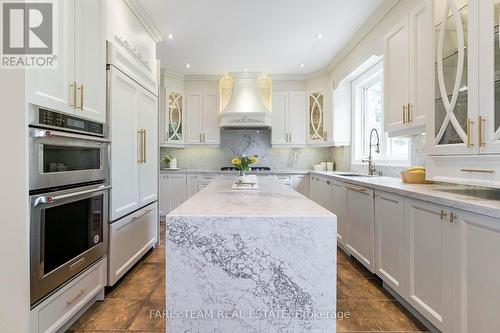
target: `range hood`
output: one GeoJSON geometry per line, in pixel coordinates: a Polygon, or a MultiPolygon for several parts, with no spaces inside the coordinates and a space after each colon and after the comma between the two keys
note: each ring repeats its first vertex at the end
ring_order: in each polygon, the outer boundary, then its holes
{"type": "Polygon", "coordinates": [[[220,115],[220,127],[227,128],[264,128],[271,127],[271,113],[267,106],[263,102],[258,85],[259,73],[252,73],[243,72],[239,73],[228,73],[234,81],[231,98],[229,102],[220,115]]]}

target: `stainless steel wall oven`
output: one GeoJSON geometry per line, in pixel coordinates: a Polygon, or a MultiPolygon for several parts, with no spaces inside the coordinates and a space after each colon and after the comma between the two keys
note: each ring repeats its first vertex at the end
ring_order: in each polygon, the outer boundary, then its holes
{"type": "Polygon", "coordinates": [[[105,255],[107,249],[108,227],[108,210],[109,184],[108,157],[109,141],[105,137],[105,125],[48,110],[32,109],[29,133],[30,170],[29,174],[30,196],[30,246],[31,262],[30,277],[32,306],[105,255]]]}

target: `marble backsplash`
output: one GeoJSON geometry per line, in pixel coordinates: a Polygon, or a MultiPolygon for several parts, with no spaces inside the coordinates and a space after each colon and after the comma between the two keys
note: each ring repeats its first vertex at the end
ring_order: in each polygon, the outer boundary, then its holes
{"type": "MultiPolygon", "coordinates": [[[[161,155],[169,154],[178,160],[178,167],[190,170],[217,170],[224,166],[230,166],[230,162],[233,157],[239,155],[258,155],[260,160],[259,166],[268,166],[275,170],[311,170],[315,164],[324,161],[334,161],[338,171],[350,171],[367,173],[367,165],[351,165],[351,146],[329,148],[307,147],[301,148],[271,147],[271,130],[267,129],[261,130],[221,130],[220,147],[199,147],[193,146],[185,148],[161,148],[161,155]]],[[[411,136],[411,166],[424,165],[425,159],[425,135],[411,136]]],[[[385,176],[399,177],[399,173],[407,168],[401,167],[377,165],[377,169],[383,172],[385,176]]]]}
{"type": "Polygon", "coordinates": [[[284,147],[280,148],[271,146],[271,129],[264,129],[260,130],[221,130],[220,147],[204,147],[170,148],[161,147],[161,152],[162,156],[168,154],[177,158],[179,168],[191,170],[217,170],[224,166],[230,166],[230,162],[233,157],[239,155],[258,155],[260,161],[259,166],[268,166],[275,170],[307,170],[312,169],[312,166],[322,161],[333,161],[335,148],[319,148],[315,147],[293,148],[284,147]]]}

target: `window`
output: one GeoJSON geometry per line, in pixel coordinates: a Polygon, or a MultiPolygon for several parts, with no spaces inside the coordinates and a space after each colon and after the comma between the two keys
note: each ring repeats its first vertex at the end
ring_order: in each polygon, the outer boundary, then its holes
{"type": "MultiPolygon", "coordinates": [[[[383,65],[381,61],[361,74],[352,81],[353,115],[352,164],[363,164],[362,159],[368,158],[369,152],[370,132],[375,128],[378,132],[380,136],[380,153],[375,153],[375,147],[372,151],[374,160],[378,161],[378,164],[388,165],[405,166],[410,165],[409,142],[408,138],[389,138],[383,127],[383,65]]],[[[375,132],[372,143],[376,143],[375,132]]]]}

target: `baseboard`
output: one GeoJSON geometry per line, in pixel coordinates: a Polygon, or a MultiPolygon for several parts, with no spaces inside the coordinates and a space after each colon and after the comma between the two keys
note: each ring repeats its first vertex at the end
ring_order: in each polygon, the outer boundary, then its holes
{"type": "Polygon", "coordinates": [[[429,321],[421,314],[414,308],[402,297],[388,285],[384,282],[383,281],[383,286],[385,290],[386,290],[404,307],[414,316],[428,329],[433,333],[440,333],[442,332],[438,329],[429,321]]]}

